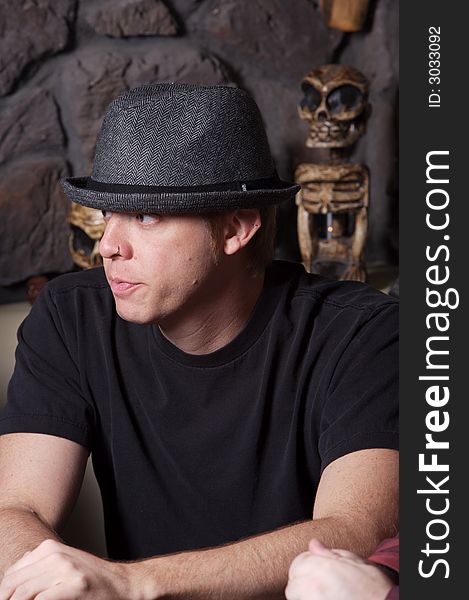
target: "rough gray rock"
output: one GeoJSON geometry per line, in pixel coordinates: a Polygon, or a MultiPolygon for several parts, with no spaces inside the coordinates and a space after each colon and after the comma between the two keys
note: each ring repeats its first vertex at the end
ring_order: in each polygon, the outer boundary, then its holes
{"type": "Polygon", "coordinates": [[[75,4],[75,0],[2,0],[0,15],[0,95],[5,95],[11,90],[26,68],[43,57],[54,54],[64,49],[69,39],[69,28],[68,23],[73,17],[75,4]]]}
{"type": "Polygon", "coordinates": [[[0,121],[0,164],[20,154],[53,149],[58,151],[64,140],[62,129],[60,125],[57,106],[50,92],[35,87],[23,90],[12,96],[5,99],[2,103],[2,117],[0,121]]]}
{"type": "Polygon", "coordinates": [[[114,37],[149,36],[172,36],[177,34],[177,24],[165,4],[160,0],[106,0],[106,1],[91,7],[84,14],[85,19],[92,28],[99,34],[114,37]]]}
{"type": "Polygon", "coordinates": [[[199,10],[192,13],[188,19],[187,26],[190,31],[204,39],[209,48],[216,47],[218,55],[232,64],[235,71],[241,72],[246,81],[252,78],[254,73],[261,73],[286,82],[296,83],[309,70],[324,63],[344,35],[340,32],[328,29],[321,14],[312,2],[286,2],[282,0],[258,0],[250,2],[240,2],[236,0],[208,0],[201,5],[199,10]]]}
{"type": "Polygon", "coordinates": [[[77,137],[77,144],[80,148],[83,165],[89,166],[93,157],[96,139],[107,105],[120,93],[127,89],[124,79],[124,75],[131,61],[126,57],[111,51],[102,51],[95,52],[93,48],[88,48],[83,52],[77,52],[70,60],[62,73],[62,82],[65,96],[62,100],[67,108],[64,116],[64,125],[71,133],[77,137]]]}
{"type": "Polygon", "coordinates": [[[46,273],[70,271],[73,265],[68,247],[69,226],[67,220],[69,204],[62,191],[58,180],[67,174],[66,163],[61,158],[44,158],[17,163],[4,170],[0,178],[0,213],[3,217],[0,221],[0,286],[7,286],[24,280],[32,276],[46,273]]]}
{"type": "Polygon", "coordinates": [[[229,83],[230,79],[226,67],[222,61],[208,51],[204,51],[186,41],[177,39],[154,45],[146,51],[135,54],[126,74],[126,81],[129,88],[148,82],[178,82],[210,84],[229,83]]]}
{"type": "Polygon", "coordinates": [[[65,126],[75,133],[80,142],[81,161],[78,155],[72,162],[77,169],[90,169],[98,134],[106,108],[111,101],[124,91],[142,84],[160,81],[177,81],[217,83],[227,80],[222,64],[215,58],[205,54],[181,40],[167,40],[163,45],[156,42],[150,47],[145,44],[141,50],[130,55],[119,54],[111,49],[107,50],[99,46],[88,47],[85,51],[76,53],[64,71],[63,84],[68,120],[65,126]]]}

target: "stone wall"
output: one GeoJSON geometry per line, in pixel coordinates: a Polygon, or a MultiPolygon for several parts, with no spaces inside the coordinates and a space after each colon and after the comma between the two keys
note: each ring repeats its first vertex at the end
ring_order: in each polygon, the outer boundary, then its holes
{"type": "MultiPolygon", "coordinates": [[[[232,82],[246,89],[255,97],[263,115],[280,177],[290,179],[297,164],[314,157],[304,145],[308,125],[298,117],[297,105],[301,97],[299,82],[310,69],[332,62],[352,64],[369,78],[373,111],[365,137],[358,143],[352,159],[369,165],[372,179],[367,263],[397,263],[397,119],[398,61],[398,3],[394,0],[372,1],[367,29],[358,33],[346,33],[328,28],[315,0],[1,0],[0,17],[0,285],[3,291],[20,289],[31,275],[65,273],[73,268],[68,248],[68,205],[58,182],[62,176],[89,174],[96,138],[107,103],[121,92],[144,82],[157,81],[217,83],[232,82]]],[[[282,208],[277,244],[278,257],[299,259],[296,235],[296,209],[293,203],[282,208]]]]}

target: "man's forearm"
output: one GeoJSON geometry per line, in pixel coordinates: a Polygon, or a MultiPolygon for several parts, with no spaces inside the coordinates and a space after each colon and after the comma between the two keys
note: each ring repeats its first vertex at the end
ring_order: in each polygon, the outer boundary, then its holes
{"type": "Polygon", "coordinates": [[[5,570],[16,561],[24,555],[24,553],[33,549],[46,539],[59,539],[56,533],[51,529],[32,511],[25,508],[0,508],[0,581],[3,576],[5,570]]]}
{"type": "Polygon", "coordinates": [[[7,521],[9,527],[19,526],[19,534],[3,541],[10,562],[13,554],[22,555],[27,550],[32,550],[10,568],[0,584],[0,600],[8,600],[18,589],[28,586],[34,588],[34,594],[44,592],[60,584],[64,597],[77,597],[92,600],[168,600],[173,599],[210,600],[271,600],[283,598],[290,563],[297,554],[305,550],[311,536],[319,539],[329,546],[347,548],[366,556],[376,544],[378,538],[389,536],[390,532],[369,524],[369,519],[331,517],[301,523],[221,547],[162,556],[135,562],[113,562],[51,540],[40,543],[33,551],[32,547],[45,536],[52,537],[51,532],[32,514],[16,514],[3,519],[3,532],[7,521]]]}
{"type": "Polygon", "coordinates": [[[310,538],[316,537],[329,547],[342,547],[366,556],[376,544],[376,531],[368,533],[349,520],[330,518],[300,523],[225,546],[204,550],[187,552],[150,559],[129,565],[141,591],[134,597],[149,600],[162,598],[227,600],[244,600],[284,598],[284,590],[287,582],[289,566],[295,556],[306,549],[310,538]]]}

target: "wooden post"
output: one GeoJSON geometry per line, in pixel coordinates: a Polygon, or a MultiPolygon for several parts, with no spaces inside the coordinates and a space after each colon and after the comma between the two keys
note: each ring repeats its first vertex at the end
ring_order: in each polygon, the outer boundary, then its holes
{"type": "Polygon", "coordinates": [[[369,0],[320,0],[320,7],[325,16],[327,24],[329,27],[341,30],[347,32],[353,32],[360,31],[364,26],[366,21],[369,5],[369,0]]]}

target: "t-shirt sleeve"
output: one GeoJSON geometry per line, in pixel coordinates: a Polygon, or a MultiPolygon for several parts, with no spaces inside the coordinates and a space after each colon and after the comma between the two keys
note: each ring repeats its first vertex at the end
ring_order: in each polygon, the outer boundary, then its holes
{"type": "Polygon", "coordinates": [[[386,597],[386,599],[384,600],[399,600],[399,586],[393,586],[386,597]]]}
{"type": "Polygon", "coordinates": [[[394,585],[386,597],[386,600],[399,600],[399,535],[394,536],[396,537],[385,539],[377,548],[373,554],[368,559],[384,570],[387,576],[393,581],[394,585]]]}
{"type": "Polygon", "coordinates": [[[319,447],[322,470],[331,462],[348,453],[367,448],[398,448],[398,302],[393,302],[369,311],[364,311],[359,321],[355,324],[353,333],[341,349],[329,383],[327,397],[323,406],[320,420],[319,447]]]}
{"type": "Polygon", "coordinates": [[[396,537],[386,539],[378,546],[373,554],[369,558],[369,560],[378,564],[383,565],[394,571],[399,572],[399,536],[394,536],[396,537]]]}
{"type": "Polygon", "coordinates": [[[76,329],[68,323],[68,330],[48,288],[44,288],[41,292],[27,317],[19,327],[15,369],[8,387],[7,403],[0,415],[0,434],[23,432],[48,434],[69,439],[91,450],[94,415],[93,403],[82,393],[79,368],[76,357],[76,329]]]}

